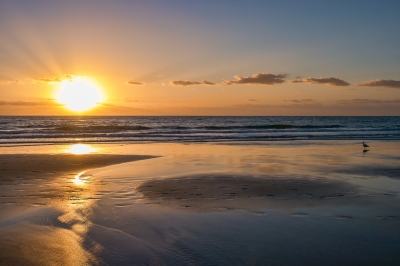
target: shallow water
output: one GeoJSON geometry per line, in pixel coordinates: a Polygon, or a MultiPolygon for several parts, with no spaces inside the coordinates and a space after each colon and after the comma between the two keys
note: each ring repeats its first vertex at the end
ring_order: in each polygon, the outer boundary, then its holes
{"type": "MultiPolygon", "coordinates": [[[[358,143],[340,142],[338,146],[328,142],[323,145],[303,145],[285,146],[271,145],[171,144],[103,145],[93,146],[99,153],[156,155],[161,157],[105,167],[84,172],[79,177],[82,182],[74,182],[76,174],[53,180],[52,186],[59,186],[71,191],[80,191],[75,199],[36,207],[16,216],[0,221],[0,230],[9,231],[7,226],[21,226],[21,222],[39,226],[46,236],[51,236],[57,230],[74,243],[73,247],[80,255],[74,260],[84,264],[129,265],[284,265],[337,264],[394,265],[400,258],[399,229],[400,221],[400,182],[398,162],[399,143],[379,142],[371,144],[371,150],[365,153],[358,143]]],[[[44,146],[36,148],[30,147],[34,152],[51,153],[66,152],[69,148],[65,146],[44,146]]],[[[2,148],[5,153],[22,153],[22,148],[2,148]]],[[[38,179],[34,186],[45,186],[42,192],[46,192],[47,183],[38,179]]],[[[23,239],[32,237],[23,230],[16,234],[23,239]]],[[[70,255],[66,256],[66,264],[73,265],[70,255]]],[[[16,185],[15,189],[23,189],[23,181],[16,185]]],[[[50,237],[43,249],[53,242],[50,237]]],[[[11,203],[13,199],[7,199],[4,203],[11,203]]],[[[36,254],[28,254],[31,259],[36,254]]]]}
{"type": "MultiPolygon", "coordinates": [[[[99,222],[107,228],[123,228],[125,232],[142,240],[153,252],[158,261],[176,265],[199,264],[235,265],[252,264],[305,264],[320,263],[335,265],[341,263],[363,263],[388,262],[397,257],[399,235],[394,233],[399,223],[399,179],[391,177],[390,170],[396,167],[396,147],[389,143],[380,143],[374,146],[375,152],[365,153],[356,145],[327,146],[279,147],[207,145],[186,145],[162,144],[151,147],[154,154],[165,152],[169,155],[150,160],[130,163],[116,167],[112,166],[102,169],[99,176],[109,177],[108,181],[113,189],[102,197],[94,211],[95,217],[107,217],[106,221],[99,218],[99,222]],[[256,197],[259,195],[234,196],[228,199],[219,197],[221,193],[208,195],[197,182],[191,184],[204,195],[203,199],[191,201],[185,197],[178,199],[172,198],[166,192],[157,199],[144,199],[134,189],[144,181],[154,180],[166,186],[161,180],[173,180],[182,185],[182,179],[205,173],[207,177],[226,175],[242,180],[241,185],[246,184],[249,176],[264,179],[268,178],[288,182],[304,181],[320,183],[337,181],[346,182],[348,188],[355,184],[353,193],[348,193],[343,201],[340,196],[329,194],[324,198],[301,198],[295,194],[271,197],[256,197]],[[371,177],[369,170],[363,170],[367,165],[382,169],[371,177]],[[103,212],[112,209],[115,216],[111,221],[103,212]],[[358,169],[360,173],[354,174],[349,169],[358,169]]],[[[225,186],[219,190],[226,190],[233,182],[225,182],[225,186]]],[[[129,264],[130,260],[119,259],[118,263],[129,264]]],[[[114,259],[107,256],[111,263],[114,259]]]]}

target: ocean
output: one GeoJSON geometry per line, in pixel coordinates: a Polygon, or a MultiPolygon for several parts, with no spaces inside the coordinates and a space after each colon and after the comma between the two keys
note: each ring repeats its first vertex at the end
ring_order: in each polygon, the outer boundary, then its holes
{"type": "Polygon", "coordinates": [[[22,117],[2,116],[0,120],[0,145],[53,144],[84,142],[89,143],[133,143],[156,142],[225,142],[248,141],[282,141],[305,140],[400,140],[400,117],[323,117],[319,116],[307,117],[188,117],[147,117],[124,116],[113,117],[105,116],[101,117],[73,116],[28,116],[22,117]]]}

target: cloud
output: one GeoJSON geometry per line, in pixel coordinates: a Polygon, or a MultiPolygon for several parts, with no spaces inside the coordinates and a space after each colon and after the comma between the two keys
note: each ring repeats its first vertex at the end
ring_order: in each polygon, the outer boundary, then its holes
{"type": "Polygon", "coordinates": [[[128,81],[124,84],[131,85],[145,85],[145,83],[144,82],[132,81],[128,81]]]}
{"type": "Polygon", "coordinates": [[[24,82],[20,80],[0,80],[0,86],[3,85],[7,85],[15,83],[18,84],[24,84],[24,82]]]}
{"type": "Polygon", "coordinates": [[[288,102],[292,105],[295,105],[300,106],[300,105],[304,106],[309,105],[319,105],[321,104],[315,101],[316,100],[308,99],[293,99],[291,100],[285,100],[283,101],[288,102]]]}
{"type": "Polygon", "coordinates": [[[293,80],[289,82],[294,83],[300,83],[319,84],[325,84],[331,86],[347,86],[351,85],[347,82],[341,79],[333,77],[325,78],[313,78],[309,77],[311,78],[304,78],[300,80],[293,80]]]}
{"type": "Polygon", "coordinates": [[[58,106],[62,104],[57,103],[52,100],[44,100],[42,101],[0,101],[0,106],[6,106],[4,105],[15,106],[58,106]]]}
{"type": "Polygon", "coordinates": [[[0,85],[7,85],[13,83],[13,81],[7,80],[0,80],[0,85]]]}
{"type": "Polygon", "coordinates": [[[172,85],[181,86],[185,86],[198,85],[202,83],[198,82],[192,81],[185,80],[187,81],[178,80],[176,81],[171,81],[170,84],[172,85]]]}
{"type": "Polygon", "coordinates": [[[398,98],[391,100],[370,99],[368,99],[356,98],[358,99],[345,100],[341,100],[337,101],[337,104],[342,105],[396,105],[400,104],[400,98],[398,98]]]}
{"type": "Polygon", "coordinates": [[[33,81],[37,81],[44,82],[49,84],[58,83],[63,81],[63,79],[65,80],[65,79],[69,81],[73,81],[73,79],[81,77],[85,77],[83,76],[81,76],[69,74],[64,74],[63,77],[65,78],[61,78],[62,79],[56,77],[50,78],[38,78],[31,80],[33,81]]]}
{"type": "Polygon", "coordinates": [[[248,101],[256,102],[258,100],[254,99],[248,99],[248,101]]]}
{"type": "Polygon", "coordinates": [[[80,76],[68,74],[64,74],[64,77],[70,81],[71,81],[75,78],[76,78],[80,76]]]}
{"type": "Polygon", "coordinates": [[[217,84],[206,80],[203,80],[202,83],[208,85],[214,85],[217,84]]]}
{"type": "Polygon", "coordinates": [[[129,98],[124,98],[125,102],[137,102],[137,100],[133,100],[129,98]]]}
{"type": "Polygon", "coordinates": [[[62,81],[58,78],[54,77],[55,78],[38,78],[33,80],[38,81],[48,83],[50,84],[55,83],[61,82],[62,81]]]}
{"type": "Polygon", "coordinates": [[[97,103],[97,105],[102,106],[116,106],[116,105],[105,103],[99,103],[101,102],[97,103]]]}
{"type": "Polygon", "coordinates": [[[290,83],[303,83],[307,81],[301,80],[291,80],[290,83]]]}
{"type": "MultiPolygon", "coordinates": [[[[52,78],[26,78],[22,80],[14,79],[16,80],[0,80],[0,85],[6,85],[15,83],[16,84],[30,84],[38,82],[42,82],[50,84],[59,83],[63,81],[63,78],[54,77],[52,78]]],[[[64,75],[64,79],[71,81],[75,78],[80,76],[65,74],[64,75]]]]}
{"type": "Polygon", "coordinates": [[[365,82],[361,84],[358,85],[360,86],[377,87],[395,88],[400,88],[400,81],[394,80],[390,80],[376,79],[378,80],[373,80],[365,82]]]}
{"type": "Polygon", "coordinates": [[[227,85],[240,84],[250,84],[271,85],[283,83],[284,83],[287,75],[282,74],[276,75],[268,73],[256,73],[258,74],[254,74],[250,77],[247,77],[235,76],[236,80],[232,81],[228,81],[224,80],[223,84],[227,85]]]}
{"type": "Polygon", "coordinates": [[[179,86],[183,86],[200,85],[214,85],[217,84],[206,80],[204,80],[201,82],[194,81],[182,80],[177,80],[175,81],[171,81],[170,84],[172,85],[179,86]]]}
{"type": "Polygon", "coordinates": [[[286,100],[284,101],[295,103],[315,103],[315,101],[311,99],[293,99],[291,100],[286,100]]]}

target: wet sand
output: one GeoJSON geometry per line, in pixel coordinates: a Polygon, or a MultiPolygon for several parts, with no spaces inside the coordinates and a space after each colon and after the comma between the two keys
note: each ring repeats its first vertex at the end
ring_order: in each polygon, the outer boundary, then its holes
{"type": "Polygon", "coordinates": [[[361,195],[356,186],[348,184],[342,181],[331,181],[321,178],[308,179],[301,176],[268,176],[256,177],[248,176],[214,175],[208,175],[192,176],[148,181],[143,183],[137,188],[139,192],[143,194],[145,203],[157,203],[164,207],[180,209],[184,208],[189,210],[204,212],[230,210],[240,209],[251,211],[257,211],[268,208],[293,209],[295,207],[340,204],[344,204],[357,201],[364,203],[368,201],[361,195]]]}
{"type": "Polygon", "coordinates": [[[54,206],[65,200],[78,200],[91,194],[91,187],[77,187],[74,183],[75,177],[80,173],[92,169],[132,161],[154,158],[153,156],[127,155],[112,155],[90,154],[83,155],[63,154],[50,155],[46,154],[0,154],[0,204],[1,208],[0,219],[14,215],[20,211],[40,206],[54,206]]]}
{"type": "Polygon", "coordinates": [[[0,265],[201,265],[305,265],[316,264],[335,265],[339,264],[394,265],[400,258],[400,234],[397,230],[400,224],[399,172],[397,151],[400,147],[399,143],[377,143],[373,145],[376,151],[364,152],[355,144],[343,142],[338,145],[261,146],[249,145],[171,144],[105,145],[98,147],[104,154],[73,155],[64,153],[65,147],[32,147],[30,154],[24,154],[23,148],[2,148],[0,171],[0,265]]]}
{"type": "MultiPolygon", "coordinates": [[[[84,155],[62,154],[51,155],[47,154],[1,154],[0,159],[0,251],[0,265],[95,265],[99,262],[93,254],[94,249],[89,250],[81,245],[84,241],[82,235],[91,224],[86,220],[89,213],[84,213],[88,210],[80,207],[79,202],[97,199],[93,195],[96,189],[88,186],[82,187],[76,185],[76,176],[90,169],[139,160],[154,158],[153,156],[125,155],[110,155],[90,154],[84,155]],[[71,209],[65,206],[73,206],[71,209]]],[[[81,176],[86,183],[95,185],[90,176],[81,176]]]]}

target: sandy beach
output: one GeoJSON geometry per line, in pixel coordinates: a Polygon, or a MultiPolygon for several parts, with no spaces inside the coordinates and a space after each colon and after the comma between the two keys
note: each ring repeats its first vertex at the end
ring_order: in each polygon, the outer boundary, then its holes
{"type": "Polygon", "coordinates": [[[400,1],[189,1],[185,0],[123,1],[98,0],[94,1],[0,0],[0,266],[199,266],[275,266],[400,265],[400,34],[400,1]]]}
{"type": "Polygon", "coordinates": [[[271,265],[308,265],[313,264],[336,265],[340,264],[393,265],[400,259],[399,208],[400,176],[398,142],[375,142],[370,151],[363,151],[359,144],[351,141],[327,142],[323,144],[272,145],[247,143],[241,144],[102,144],[92,145],[89,154],[71,154],[69,145],[1,147],[0,185],[0,265],[7,265],[271,265]]]}

